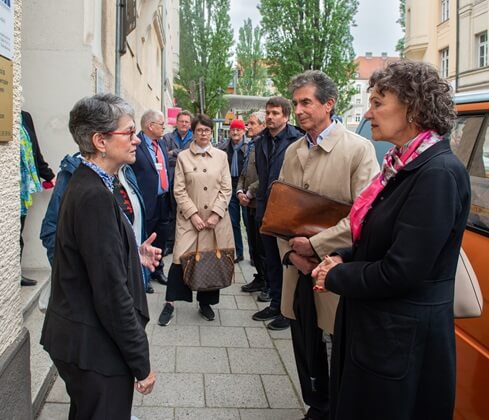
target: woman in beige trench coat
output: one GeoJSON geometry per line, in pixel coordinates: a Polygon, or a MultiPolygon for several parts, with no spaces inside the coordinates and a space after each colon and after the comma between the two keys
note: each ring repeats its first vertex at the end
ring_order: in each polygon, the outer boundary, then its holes
{"type": "MultiPolygon", "coordinates": [[[[214,247],[214,239],[213,230],[215,230],[218,248],[234,248],[233,232],[228,209],[232,191],[230,172],[226,153],[216,148],[211,145],[213,122],[208,116],[201,114],[195,117],[192,122],[193,140],[189,148],[178,155],[175,171],[174,184],[174,195],[177,205],[176,230],[172,264],[169,271],[165,305],[158,320],[159,325],[165,326],[170,323],[174,313],[173,301],[180,300],[192,302],[192,292],[183,282],[183,271],[179,258],[188,251],[195,251],[197,237],[199,233],[199,249],[210,249],[214,247]]],[[[210,305],[217,304],[219,300],[219,290],[197,293],[200,314],[210,322],[216,317],[210,305]]]]}

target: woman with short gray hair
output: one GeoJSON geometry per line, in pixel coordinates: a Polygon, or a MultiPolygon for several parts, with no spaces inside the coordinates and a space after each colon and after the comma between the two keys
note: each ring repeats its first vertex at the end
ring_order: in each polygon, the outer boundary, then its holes
{"type": "Polygon", "coordinates": [[[115,419],[130,419],[134,388],[145,395],[151,392],[156,378],[150,368],[148,340],[144,328],[149,319],[142,275],[141,264],[151,269],[158,265],[162,251],[151,246],[154,234],[138,247],[132,227],[130,204],[121,209],[116,196],[116,175],[120,168],[135,161],[135,150],[140,141],[135,135],[134,113],[129,104],[117,96],[106,94],[82,99],[76,103],[70,114],[69,129],[82,154],[82,162],[75,171],[65,192],[59,212],[52,273],[52,290],[40,342],[53,360],[70,396],[70,420],[94,418],[115,419]]]}

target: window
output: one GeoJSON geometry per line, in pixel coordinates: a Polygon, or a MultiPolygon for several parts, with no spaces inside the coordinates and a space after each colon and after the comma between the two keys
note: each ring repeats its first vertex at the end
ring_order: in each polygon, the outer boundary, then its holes
{"type": "Polygon", "coordinates": [[[441,0],[441,22],[443,22],[449,19],[449,0],[441,0]]]}
{"type": "Polygon", "coordinates": [[[360,113],[356,113],[355,116],[355,122],[358,123],[361,121],[361,115],[360,113]]]}
{"type": "Polygon", "coordinates": [[[357,95],[359,93],[361,93],[361,86],[362,85],[358,84],[356,86],[356,91],[357,95]]]}
{"type": "Polygon", "coordinates": [[[488,65],[488,35],[487,31],[486,31],[477,35],[478,43],[477,42],[478,48],[478,67],[484,67],[488,65]]]}
{"type": "Polygon", "coordinates": [[[448,64],[449,50],[450,49],[446,48],[440,51],[440,75],[443,79],[448,77],[448,64]]]}
{"type": "Polygon", "coordinates": [[[356,98],[356,100],[355,100],[357,105],[360,105],[361,103],[361,99],[360,98],[356,98]]]}

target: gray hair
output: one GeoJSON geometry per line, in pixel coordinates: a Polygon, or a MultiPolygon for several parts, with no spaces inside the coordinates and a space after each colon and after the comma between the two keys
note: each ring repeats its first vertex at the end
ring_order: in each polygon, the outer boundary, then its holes
{"type": "Polygon", "coordinates": [[[164,115],[161,111],[157,111],[151,109],[144,112],[141,118],[141,129],[143,130],[152,122],[159,117],[159,116],[164,115]]]}
{"type": "MultiPolygon", "coordinates": [[[[338,93],[336,85],[331,78],[328,77],[324,72],[317,70],[308,70],[293,77],[290,82],[289,87],[289,91],[293,94],[298,89],[308,85],[316,87],[315,93],[314,95],[321,104],[325,104],[330,99],[337,100],[338,93]]],[[[331,114],[335,113],[332,110],[331,114]]]]}
{"type": "Polygon", "coordinates": [[[97,133],[106,134],[117,129],[121,117],[128,115],[134,120],[134,109],[122,98],[112,94],[98,94],[91,97],[86,97],[78,101],[70,112],[69,125],[69,130],[78,146],[82,155],[86,157],[95,153],[96,150],[92,142],[93,135],[97,133]]]}
{"type": "Polygon", "coordinates": [[[250,115],[250,117],[253,116],[257,119],[260,124],[265,124],[266,115],[265,111],[261,110],[254,112],[250,115]]]}

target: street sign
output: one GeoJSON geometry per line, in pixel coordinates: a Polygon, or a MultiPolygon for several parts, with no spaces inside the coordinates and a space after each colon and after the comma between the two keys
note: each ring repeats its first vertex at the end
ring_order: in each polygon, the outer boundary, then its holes
{"type": "Polygon", "coordinates": [[[12,140],[13,136],[13,63],[10,61],[0,56],[0,142],[7,142],[12,140]]]}

